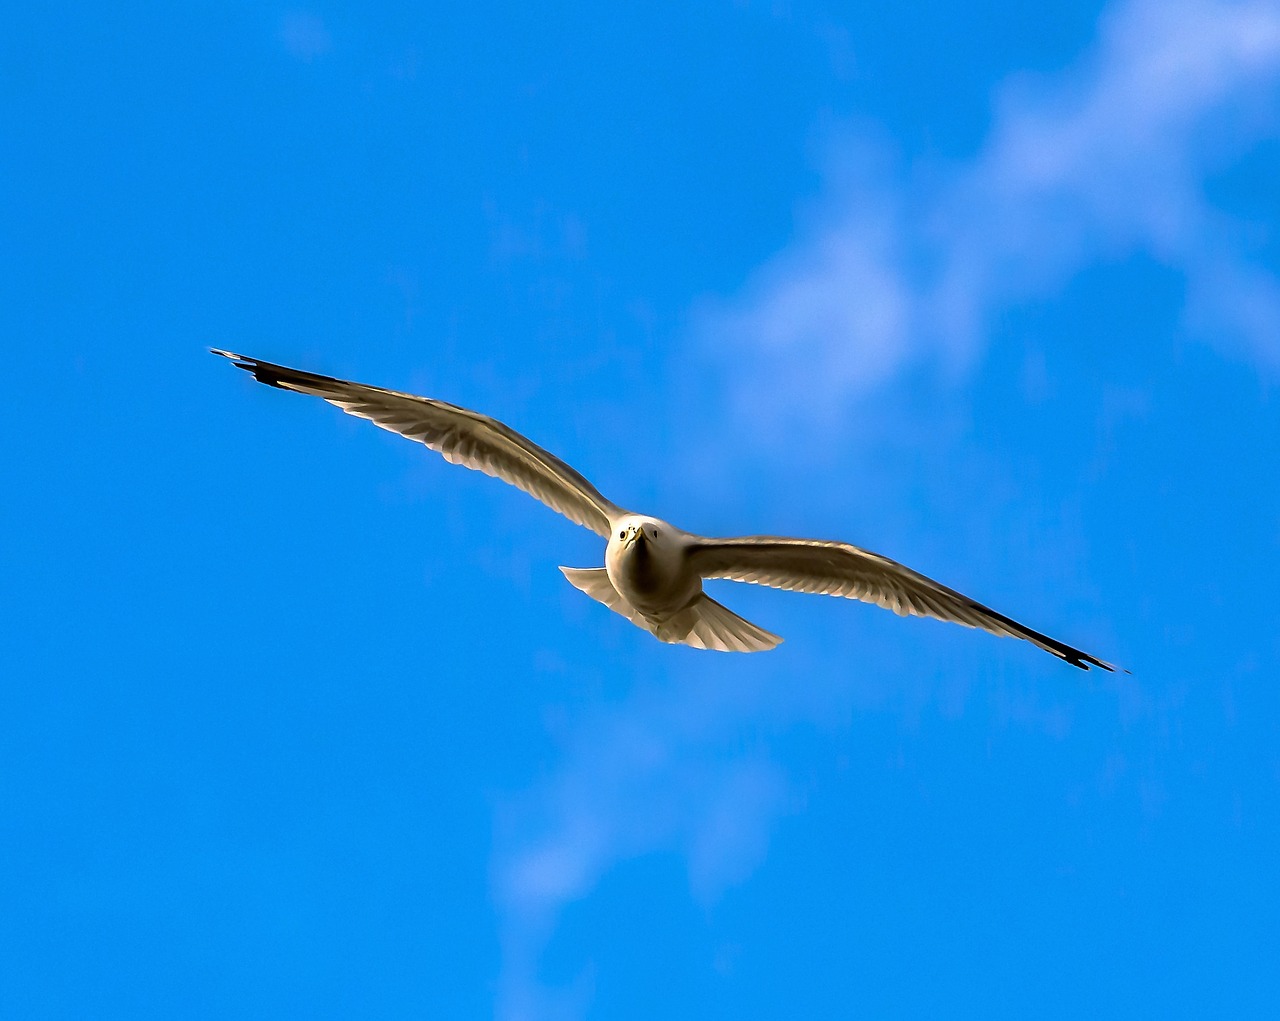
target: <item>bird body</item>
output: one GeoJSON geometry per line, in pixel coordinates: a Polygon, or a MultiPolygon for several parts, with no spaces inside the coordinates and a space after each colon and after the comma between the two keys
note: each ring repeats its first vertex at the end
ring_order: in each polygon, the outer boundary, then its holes
{"type": "Polygon", "coordinates": [[[701,579],[693,570],[688,562],[687,542],[682,542],[682,533],[667,523],[651,517],[627,515],[612,529],[605,553],[605,564],[609,579],[622,597],[646,617],[660,621],[681,609],[702,591],[701,579]]]}
{"type": "Polygon", "coordinates": [[[607,539],[604,568],[560,568],[572,585],[666,642],[722,651],[754,652],[774,648],[782,639],[735,614],[703,593],[703,579],[720,578],[798,591],[841,596],[873,603],[902,615],[926,616],[1028,641],[1078,668],[1114,670],[1112,665],[1032,629],[890,559],[846,543],[768,536],[717,539],[685,532],[660,519],[627,511],[605,498],[586,478],[554,455],[493,418],[442,401],[325,376],[214,349],[267,385],[320,397],[347,412],[434,449],[450,461],[508,481],[570,519],[607,539]]]}

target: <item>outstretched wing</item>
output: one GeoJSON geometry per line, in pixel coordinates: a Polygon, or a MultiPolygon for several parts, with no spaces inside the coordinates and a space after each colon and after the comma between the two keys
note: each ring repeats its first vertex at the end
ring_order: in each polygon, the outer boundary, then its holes
{"type": "Polygon", "coordinates": [[[890,559],[845,543],[765,536],[722,539],[697,538],[690,548],[690,563],[700,576],[755,583],[777,588],[852,598],[876,604],[900,615],[923,616],[983,629],[993,634],[1024,639],[1079,668],[1088,670],[1090,666],[1112,671],[1114,666],[1029,628],[890,559]]]}
{"type": "Polygon", "coordinates": [[[555,456],[493,418],[445,402],[307,372],[221,350],[212,349],[268,385],[320,397],[350,414],[372,421],[376,426],[420,442],[442,454],[447,461],[483,472],[518,487],[571,520],[607,537],[611,529],[611,521],[623,512],[604,497],[581,474],[555,456]]]}

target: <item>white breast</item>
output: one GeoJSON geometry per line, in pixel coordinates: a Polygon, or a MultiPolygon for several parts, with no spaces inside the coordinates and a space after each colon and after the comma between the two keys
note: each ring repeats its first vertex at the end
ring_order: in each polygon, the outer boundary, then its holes
{"type": "Polygon", "coordinates": [[[611,533],[605,559],[610,581],[621,595],[646,617],[661,620],[681,609],[701,591],[701,579],[689,569],[677,530],[655,519],[632,518],[611,533]],[[634,539],[636,529],[644,529],[644,539],[634,539]]]}

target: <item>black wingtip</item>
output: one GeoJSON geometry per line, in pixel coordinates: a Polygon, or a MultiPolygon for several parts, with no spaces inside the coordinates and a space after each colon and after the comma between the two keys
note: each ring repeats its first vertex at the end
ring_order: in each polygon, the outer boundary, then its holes
{"type": "Polygon", "coordinates": [[[238,367],[250,371],[257,360],[231,351],[210,347],[208,350],[212,353],[231,360],[238,367]]]}
{"type": "Polygon", "coordinates": [[[282,381],[289,379],[298,381],[339,382],[333,378],[306,372],[221,349],[210,348],[211,353],[230,359],[235,366],[252,374],[257,381],[276,388],[289,389],[282,381]]]}
{"type": "Polygon", "coordinates": [[[1070,664],[1086,671],[1096,668],[1112,673],[1120,672],[1126,675],[1131,675],[1131,671],[1114,665],[1084,653],[1076,653],[1078,654],[1062,657],[1070,664]]]}
{"type": "Polygon", "coordinates": [[[1117,670],[1115,666],[1090,655],[1076,650],[1066,650],[1062,658],[1071,665],[1088,672],[1092,668],[1097,668],[1113,673],[1117,670]]]}
{"type": "MultiPolygon", "coordinates": [[[[1014,634],[1027,640],[1072,666],[1085,671],[1095,668],[1114,673],[1118,667],[1032,629],[980,604],[974,604],[985,613],[1009,626],[1014,634]]],[[[1130,671],[1124,670],[1126,674],[1130,671]]]]}
{"type": "Polygon", "coordinates": [[[255,373],[259,366],[269,363],[263,363],[258,360],[230,351],[211,347],[208,350],[212,353],[231,360],[238,368],[255,373]]]}

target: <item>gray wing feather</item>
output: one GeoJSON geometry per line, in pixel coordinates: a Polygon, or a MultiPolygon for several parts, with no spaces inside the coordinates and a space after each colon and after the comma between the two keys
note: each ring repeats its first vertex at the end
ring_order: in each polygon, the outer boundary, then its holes
{"type": "Polygon", "coordinates": [[[1114,666],[1027,627],[998,612],[888,558],[845,543],[767,536],[755,536],[725,539],[696,539],[690,549],[690,565],[700,576],[760,584],[781,589],[845,597],[872,603],[903,615],[930,617],[984,630],[997,635],[1021,638],[1086,671],[1091,666],[1111,671],[1114,666]]]}
{"type": "Polygon", "coordinates": [[[623,512],[572,467],[494,418],[441,401],[298,370],[214,348],[213,353],[226,357],[267,385],[317,396],[353,415],[440,452],[447,461],[477,470],[516,486],[574,522],[605,536],[610,535],[611,521],[623,512]]]}

